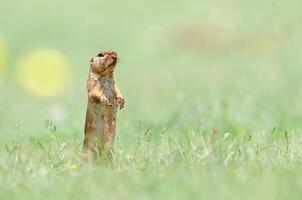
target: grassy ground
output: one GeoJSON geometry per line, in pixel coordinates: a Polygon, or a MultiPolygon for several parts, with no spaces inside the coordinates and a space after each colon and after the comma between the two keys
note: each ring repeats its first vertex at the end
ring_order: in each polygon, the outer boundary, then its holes
{"type": "Polygon", "coordinates": [[[145,1],[129,0],[121,2],[97,1],[76,2],[55,0],[48,2],[29,0],[24,2],[4,1],[0,8],[0,37],[5,43],[7,56],[4,71],[0,70],[0,187],[0,199],[119,199],[300,199],[302,184],[301,162],[302,150],[301,123],[302,119],[301,92],[301,28],[300,1],[211,1],[145,1]],[[83,126],[86,107],[85,79],[87,75],[89,58],[99,49],[114,49],[120,54],[120,61],[116,71],[119,86],[126,99],[126,107],[118,113],[117,138],[113,162],[102,161],[97,164],[83,164],[80,155],[83,137],[83,126]],[[44,49],[51,49],[61,53],[68,64],[69,81],[61,83],[64,92],[52,97],[39,96],[24,88],[17,79],[24,58],[33,51],[39,51],[44,49]]]}
{"type": "Polygon", "coordinates": [[[56,140],[55,137],[46,145],[35,139],[31,138],[31,145],[25,142],[15,141],[11,143],[6,143],[6,151],[1,153],[1,199],[38,199],[43,197],[50,199],[59,199],[63,198],[72,199],[185,199],[189,198],[226,199],[298,199],[301,195],[301,137],[298,132],[290,136],[286,133],[278,136],[278,131],[256,133],[252,135],[243,135],[237,136],[227,133],[221,136],[215,131],[208,133],[187,133],[184,138],[166,135],[164,131],[160,131],[160,137],[155,139],[150,135],[152,131],[142,132],[131,144],[124,148],[116,148],[116,153],[113,162],[102,161],[95,165],[83,164],[79,158],[80,145],[70,140],[56,140]]]}

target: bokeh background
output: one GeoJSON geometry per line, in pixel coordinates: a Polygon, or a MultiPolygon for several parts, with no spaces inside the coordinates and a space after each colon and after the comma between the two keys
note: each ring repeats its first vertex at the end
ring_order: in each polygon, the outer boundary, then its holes
{"type": "Polygon", "coordinates": [[[119,113],[118,129],[120,137],[129,138],[133,129],[140,123],[165,127],[176,134],[181,134],[183,130],[193,130],[219,128],[222,132],[267,129],[274,127],[298,127],[302,118],[300,69],[302,63],[301,56],[301,15],[298,10],[302,3],[298,0],[284,1],[244,1],[234,0],[212,1],[140,1],[130,0],[118,2],[112,1],[47,1],[30,0],[26,1],[2,1],[0,23],[0,72],[1,76],[0,91],[0,133],[2,138],[10,137],[16,133],[16,126],[22,130],[22,135],[42,135],[45,120],[50,120],[57,124],[57,131],[70,138],[82,139],[83,125],[86,107],[86,80],[89,67],[88,60],[98,49],[112,49],[118,52],[120,59],[116,72],[118,84],[126,99],[126,108],[119,113]]]}
{"type": "Polygon", "coordinates": [[[301,134],[302,108],[301,103],[302,29],[301,0],[185,0],[145,0],[103,1],[37,0],[15,1],[1,0],[0,7],[0,199],[41,199],[41,195],[50,199],[95,199],[100,196],[106,199],[195,199],[199,197],[210,199],[299,199],[301,195],[301,134]],[[119,87],[126,100],[126,107],[118,113],[116,150],[117,159],[109,167],[103,165],[86,169],[81,168],[81,149],[87,100],[86,83],[90,59],[97,50],[110,49],[117,51],[120,60],[115,73],[119,87]]]}

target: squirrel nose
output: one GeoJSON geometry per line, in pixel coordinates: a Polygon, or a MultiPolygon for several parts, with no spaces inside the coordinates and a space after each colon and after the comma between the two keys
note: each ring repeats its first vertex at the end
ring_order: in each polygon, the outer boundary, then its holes
{"type": "Polygon", "coordinates": [[[117,53],[113,51],[111,54],[111,57],[116,60],[117,58],[117,53]]]}
{"type": "Polygon", "coordinates": [[[93,56],[90,61],[90,63],[92,63],[94,59],[93,56]]]}

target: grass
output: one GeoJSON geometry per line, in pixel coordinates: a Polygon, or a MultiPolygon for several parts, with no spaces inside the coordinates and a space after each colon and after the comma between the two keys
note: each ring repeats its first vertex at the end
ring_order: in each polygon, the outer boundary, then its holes
{"type": "Polygon", "coordinates": [[[25,2],[4,1],[0,9],[0,36],[6,47],[6,62],[0,85],[0,199],[99,199],[278,199],[300,199],[302,186],[301,161],[302,147],[301,124],[302,118],[301,55],[300,1],[216,1],[146,1],[128,0],[121,2],[89,0],[85,2],[29,0],[25,2]],[[99,49],[115,49],[121,58],[116,71],[118,85],[126,99],[126,107],[118,113],[117,126],[117,136],[114,159],[110,162],[101,160],[98,164],[82,163],[81,154],[86,103],[86,90],[85,86],[89,58],[99,49]],[[23,88],[17,79],[23,58],[31,52],[38,52],[44,49],[60,52],[69,65],[70,82],[62,84],[63,94],[49,98],[33,94],[23,88]]]}
{"type": "Polygon", "coordinates": [[[302,139],[299,132],[280,132],[276,128],[270,132],[262,132],[251,134],[234,135],[230,133],[220,134],[216,129],[211,132],[187,133],[182,139],[168,134],[165,130],[161,130],[158,138],[153,136],[155,130],[148,128],[143,130],[132,143],[123,148],[116,146],[114,158],[111,162],[101,161],[97,164],[83,163],[80,157],[81,144],[68,140],[57,140],[55,132],[49,132],[50,141],[44,144],[36,138],[31,138],[27,141],[15,140],[5,143],[5,150],[1,154],[1,199],[37,199],[43,196],[49,199],[94,199],[98,198],[115,199],[176,199],[193,198],[236,199],[298,199],[301,194],[300,190],[301,184],[301,145],[302,139]]]}

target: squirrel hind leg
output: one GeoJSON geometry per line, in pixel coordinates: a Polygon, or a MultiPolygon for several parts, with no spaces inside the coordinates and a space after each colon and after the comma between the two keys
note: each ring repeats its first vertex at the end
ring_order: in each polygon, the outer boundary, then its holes
{"type": "Polygon", "coordinates": [[[96,160],[100,157],[100,151],[99,153],[98,143],[99,143],[95,137],[90,135],[89,137],[87,136],[85,136],[83,147],[83,158],[85,161],[89,161],[96,160]]]}

